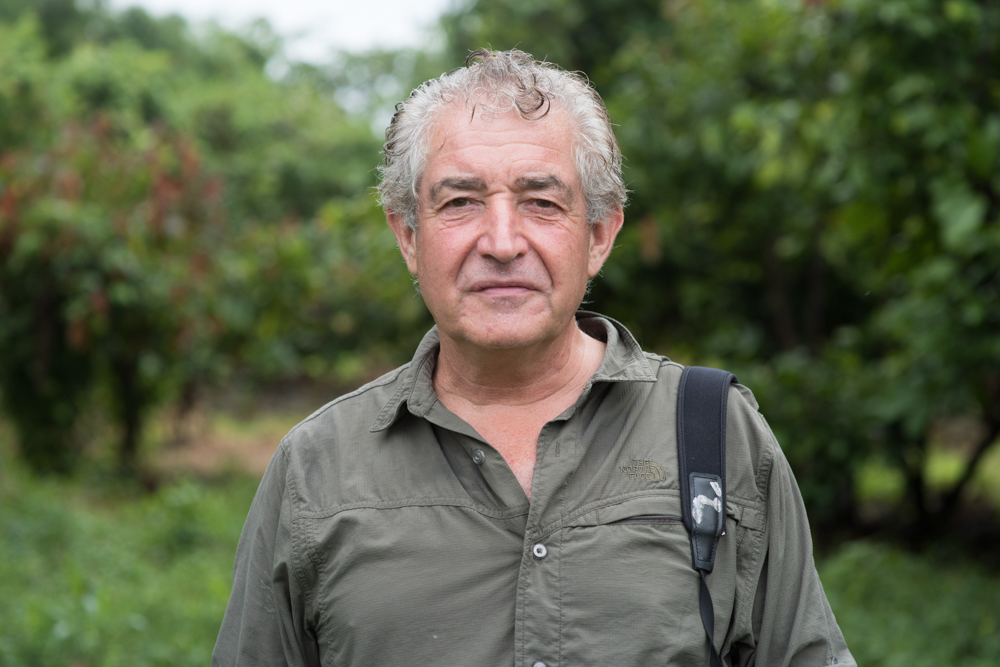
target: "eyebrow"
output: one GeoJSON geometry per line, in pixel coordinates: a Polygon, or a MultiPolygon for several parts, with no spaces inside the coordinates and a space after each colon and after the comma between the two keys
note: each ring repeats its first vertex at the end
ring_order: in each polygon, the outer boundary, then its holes
{"type": "MultiPolygon", "coordinates": [[[[483,180],[471,177],[467,178],[459,177],[441,179],[432,186],[430,192],[430,201],[436,201],[444,190],[450,190],[480,192],[487,190],[487,185],[483,180]]],[[[523,177],[516,180],[514,184],[517,191],[522,192],[556,190],[568,196],[571,194],[571,188],[554,175],[534,177],[523,177]]]]}
{"type": "Polygon", "coordinates": [[[474,178],[444,178],[433,185],[430,191],[430,197],[431,201],[436,201],[442,190],[452,190],[482,192],[487,189],[486,183],[480,179],[474,178]]]}
{"type": "Polygon", "coordinates": [[[517,190],[523,192],[530,191],[558,190],[566,194],[570,194],[570,188],[558,178],[552,175],[541,177],[528,177],[520,178],[515,181],[515,186],[517,190]]]}

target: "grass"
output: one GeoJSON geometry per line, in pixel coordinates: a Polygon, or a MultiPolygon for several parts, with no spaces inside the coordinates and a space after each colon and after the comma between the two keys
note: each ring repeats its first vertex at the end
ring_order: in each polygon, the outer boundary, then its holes
{"type": "Polygon", "coordinates": [[[207,665],[230,590],[233,553],[257,480],[233,478],[210,484],[188,480],[177,481],[148,496],[134,491],[96,492],[81,485],[34,479],[7,466],[0,495],[0,558],[4,572],[0,585],[0,665],[13,667],[68,666],[207,665]]]}
{"type": "MultiPolygon", "coordinates": [[[[232,562],[238,537],[258,480],[252,476],[230,473],[213,479],[179,478],[152,493],[104,481],[92,475],[69,481],[40,479],[26,473],[10,456],[10,436],[0,427],[0,583],[0,667],[86,667],[207,665],[230,591],[232,562]]],[[[868,667],[959,665],[973,667],[1000,664],[1000,576],[963,561],[913,555],[881,542],[862,541],[844,544],[817,564],[831,604],[857,662],[868,667]]],[[[288,416],[238,419],[221,416],[212,417],[225,434],[255,436],[288,428],[288,416]]],[[[890,472],[873,467],[862,481],[877,498],[896,493],[890,472]]],[[[993,480],[1000,479],[1000,452],[994,450],[977,479],[976,492],[996,493],[993,480]]]]}
{"type": "Polygon", "coordinates": [[[969,667],[994,667],[1000,663],[1000,611],[995,603],[1000,599],[1000,576],[986,573],[967,563],[943,562],[910,554],[883,544],[856,541],[843,546],[837,553],[820,564],[819,571],[832,608],[857,663],[869,667],[937,667],[943,665],[969,667]]]}

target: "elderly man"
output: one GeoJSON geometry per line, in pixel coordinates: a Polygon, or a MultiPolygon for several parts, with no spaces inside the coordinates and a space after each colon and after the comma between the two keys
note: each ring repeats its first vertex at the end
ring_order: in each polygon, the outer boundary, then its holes
{"type": "Polygon", "coordinates": [[[233,591],[213,658],[213,665],[456,665],[540,667],[599,665],[708,665],[717,652],[730,665],[853,665],[815,571],[806,516],[790,469],[747,388],[729,388],[725,438],[727,504],[713,572],[705,578],[714,613],[703,624],[689,538],[681,519],[676,427],[680,365],[642,351],[624,326],[579,309],[590,279],[598,274],[622,225],[625,196],[619,151],[604,104],[583,78],[514,51],[473,53],[466,67],[421,85],[399,108],[387,133],[380,191],[389,225],[436,323],[407,365],[327,405],[294,428],[280,444],[253,503],[237,551],[233,591]]]}

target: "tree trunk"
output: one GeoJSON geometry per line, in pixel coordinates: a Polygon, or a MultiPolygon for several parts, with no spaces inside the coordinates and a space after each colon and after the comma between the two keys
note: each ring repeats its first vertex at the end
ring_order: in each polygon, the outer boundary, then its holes
{"type": "Polygon", "coordinates": [[[765,246],[764,253],[764,264],[773,324],[780,347],[784,351],[794,350],[798,345],[798,338],[796,334],[795,327],[784,268],[774,249],[775,242],[772,238],[765,246]]]}
{"type": "Polygon", "coordinates": [[[980,462],[984,456],[1000,435],[1000,422],[989,422],[986,434],[978,444],[972,456],[966,466],[960,479],[943,495],[937,519],[944,522],[957,509],[962,493],[974,476],[980,462]]]}
{"type": "Polygon", "coordinates": [[[820,245],[822,225],[817,224],[812,235],[810,258],[807,277],[808,290],[805,311],[804,331],[807,342],[812,353],[818,356],[824,342],[825,314],[827,298],[826,291],[826,268],[820,245]]]}
{"type": "Polygon", "coordinates": [[[134,476],[137,472],[139,438],[141,433],[143,401],[139,384],[138,360],[131,358],[117,359],[112,365],[116,382],[118,417],[123,432],[119,452],[119,463],[121,471],[128,476],[134,476]]]}
{"type": "Polygon", "coordinates": [[[907,532],[914,538],[926,528],[929,515],[926,492],[924,469],[926,460],[926,450],[924,441],[908,437],[901,422],[896,421],[889,428],[891,441],[905,477],[905,506],[913,512],[912,516],[907,517],[907,532]]]}

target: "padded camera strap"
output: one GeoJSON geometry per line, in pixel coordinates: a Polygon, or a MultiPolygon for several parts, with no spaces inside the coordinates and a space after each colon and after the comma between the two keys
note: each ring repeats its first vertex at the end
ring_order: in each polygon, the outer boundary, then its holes
{"type": "Polygon", "coordinates": [[[719,538],[724,532],[726,511],[725,454],[727,402],[730,384],[736,381],[735,375],[722,370],[693,366],[684,369],[681,377],[677,402],[677,433],[679,474],[681,489],[682,518],[690,537],[693,567],[700,575],[700,611],[710,648],[710,667],[722,667],[722,662],[714,643],[714,609],[705,576],[712,572],[719,538]]]}

